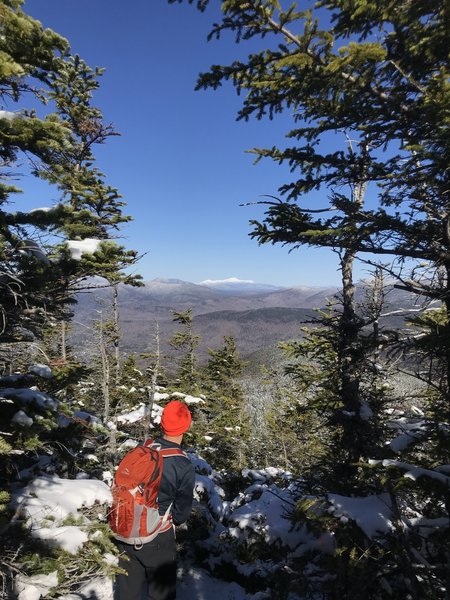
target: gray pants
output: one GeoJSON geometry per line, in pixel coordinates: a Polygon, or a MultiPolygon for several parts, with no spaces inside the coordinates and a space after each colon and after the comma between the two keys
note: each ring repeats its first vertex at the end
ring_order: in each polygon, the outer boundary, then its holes
{"type": "Polygon", "coordinates": [[[148,600],[174,600],[176,596],[176,546],[173,528],[163,533],[160,533],[154,540],[144,545],[138,550],[131,545],[116,541],[118,547],[130,560],[120,559],[119,566],[127,571],[127,575],[118,575],[116,581],[115,600],[140,600],[144,598],[148,600]]]}

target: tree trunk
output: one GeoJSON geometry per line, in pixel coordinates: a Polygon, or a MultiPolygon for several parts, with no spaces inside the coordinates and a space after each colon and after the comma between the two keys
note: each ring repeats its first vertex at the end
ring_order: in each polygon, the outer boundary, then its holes
{"type": "Polygon", "coordinates": [[[377,267],[375,274],[371,297],[370,316],[372,322],[373,350],[373,359],[375,364],[379,363],[381,350],[380,341],[379,321],[385,299],[384,292],[384,281],[382,269],[377,267]]]}
{"type": "MultiPolygon", "coordinates": [[[[353,281],[353,269],[356,251],[348,248],[341,256],[342,288],[342,298],[343,308],[339,326],[338,350],[341,388],[341,399],[345,413],[342,420],[343,430],[343,437],[342,441],[343,447],[347,454],[348,466],[359,461],[364,445],[363,435],[361,431],[361,419],[360,415],[361,405],[360,393],[361,359],[359,344],[359,335],[362,321],[357,317],[355,307],[355,287],[353,281]]],[[[362,208],[367,184],[363,181],[354,185],[352,191],[352,199],[357,209],[362,208]]]]}
{"type": "Polygon", "coordinates": [[[119,312],[118,295],[118,284],[113,285],[113,309],[114,331],[114,357],[115,361],[114,368],[114,383],[116,387],[120,384],[120,350],[119,346],[120,340],[119,312]]]}
{"type": "Polygon", "coordinates": [[[106,343],[104,337],[103,320],[103,316],[101,312],[100,322],[99,341],[102,369],[102,392],[104,404],[104,414],[103,419],[105,424],[108,423],[110,410],[110,367],[107,352],[106,343]]]}
{"type": "Polygon", "coordinates": [[[159,323],[157,320],[155,327],[155,346],[156,344],[155,361],[151,377],[151,381],[150,385],[148,407],[148,414],[146,419],[144,419],[144,438],[148,435],[150,428],[152,416],[152,411],[155,399],[156,389],[158,379],[160,371],[161,358],[160,351],[160,338],[159,323]]]}
{"type": "Polygon", "coordinates": [[[61,359],[65,365],[67,359],[67,325],[65,321],[61,321],[61,359]]]}
{"type": "MultiPolygon", "coordinates": [[[[67,361],[67,325],[66,321],[61,321],[61,358],[63,366],[65,366],[67,361]]],[[[65,401],[67,398],[67,390],[65,387],[61,392],[61,396],[65,401]]]]}
{"type": "Polygon", "coordinates": [[[361,404],[360,399],[360,367],[358,354],[360,322],[356,315],[354,298],[355,292],[352,275],[355,253],[347,250],[341,260],[342,281],[343,309],[339,325],[339,334],[338,347],[341,389],[340,391],[344,414],[342,421],[343,430],[342,445],[347,455],[348,465],[358,462],[361,456],[363,440],[360,439],[361,420],[360,415],[361,404]]]}

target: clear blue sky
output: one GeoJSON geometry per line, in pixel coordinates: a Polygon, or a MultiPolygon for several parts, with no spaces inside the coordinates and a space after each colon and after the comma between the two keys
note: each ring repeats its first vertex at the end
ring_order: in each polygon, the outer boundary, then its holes
{"type": "MultiPolygon", "coordinates": [[[[236,122],[235,117],[240,102],[231,86],[215,91],[194,91],[197,75],[214,63],[225,64],[250,50],[244,43],[237,47],[231,36],[207,43],[206,36],[217,14],[212,6],[204,15],[188,4],[169,5],[165,0],[145,0],[129,3],[117,0],[26,0],[24,10],[68,39],[72,47],[91,67],[99,66],[107,68],[93,102],[104,112],[105,121],[112,122],[121,135],[96,148],[99,166],[107,175],[108,182],[120,190],[134,221],[124,226],[122,244],[146,254],[137,268],[146,280],[158,277],[177,278],[195,282],[233,277],[280,285],[335,285],[339,280],[336,255],[326,250],[303,250],[290,253],[283,247],[260,246],[248,236],[250,219],[262,217],[262,207],[238,205],[261,200],[264,194],[276,194],[279,186],[290,178],[286,168],[264,161],[255,166],[246,149],[284,143],[284,134],[291,124],[288,115],[269,121],[236,122]]],[[[48,189],[35,187],[31,204],[38,206],[49,205],[48,189]]]]}

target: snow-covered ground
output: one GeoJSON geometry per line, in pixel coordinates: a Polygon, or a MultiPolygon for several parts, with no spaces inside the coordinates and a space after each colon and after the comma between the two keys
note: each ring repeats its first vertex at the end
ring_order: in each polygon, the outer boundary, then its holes
{"type": "MultiPolygon", "coordinates": [[[[316,555],[332,555],[336,545],[333,528],[308,527],[307,519],[294,525],[288,517],[299,499],[304,499],[311,503],[311,513],[332,518],[344,527],[351,520],[369,540],[386,539],[397,527],[390,495],[386,494],[347,497],[330,492],[319,497],[302,495],[302,481],[295,480],[291,474],[276,467],[242,470],[242,487],[235,497],[226,498],[223,474],[218,474],[204,459],[193,452],[188,453],[196,471],[193,521],[205,530],[193,541],[196,525],[186,532],[185,552],[179,558],[177,600],[269,600],[272,592],[264,586],[274,572],[294,561],[316,555]],[[275,549],[267,559],[241,560],[237,550],[258,547],[275,549]],[[241,586],[256,576],[261,582],[258,592],[250,593],[241,586]],[[218,577],[223,566],[229,574],[228,581],[218,577]]],[[[105,525],[111,498],[110,486],[112,473],[104,470],[103,481],[91,477],[88,472],[80,472],[75,480],[56,476],[50,455],[44,454],[36,456],[35,464],[18,471],[17,487],[12,498],[14,517],[25,525],[32,536],[49,547],[60,549],[75,557],[83,547],[97,544],[101,524],[105,525]]],[[[30,428],[34,421],[28,414],[33,406],[58,413],[60,403],[47,394],[36,389],[7,387],[1,390],[1,402],[19,405],[21,409],[12,414],[11,420],[17,427],[30,428]]],[[[430,480],[446,489],[450,488],[450,465],[440,465],[433,469],[420,468],[399,459],[369,460],[368,467],[395,468],[408,481],[430,480]]],[[[37,600],[48,597],[49,590],[58,589],[57,571],[31,577],[19,575],[14,579],[17,600],[37,600]]],[[[389,445],[396,455],[424,436],[427,430],[425,419],[396,418],[391,421],[393,435],[389,445]]],[[[60,600],[113,600],[113,580],[98,575],[99,570],[74,591],[56,596],[60,600]]],[[[439,515],[426,516],[417,510],[402,520],[403,531],[413,530],[425,539],[448,527],[448,520],[439,515]]],[[[146,416],[146,407],[142,404],[116,418],[111,427],[138,421],[146,416]]],[[[168,394],[158,392],[152,411],[152,420],[155,425],[160,421],[163,402],[168,399],[168,394]]],[[[96,416],[79,410],[78,415],[90,427],[95,428],[99,420],[96,416]]],[[[118,560],[114,554],[104,551],[101,555],[103,563],[111,568],[118,560]]],[[[37,365],[33,372],[42,377],[49,377],[44,365],[37,365]]],[[[188,404],[202,403],[203,399],[179,394],[188,404]]],[[[136,445],[137,440],[129,439],[120,445],[125,448],[136,445]]],[[[287,600],[302,600],[304,596],[291,592],[287,600]]],[[[59,427],[65,427],[71,420],[60,415],[59,427]]],[[[98,458],[91,451],[84,458],[98,458]]],[[[5,383],[12,385],[9,377],[5,383]]]]}
{"type": "MultiPolygon", "coordinates": [[[[177,600],[211,600],[215,599],[226,600],[247,600],[256,599],[254,595],[247,595],[242,587],[235,583],[229,583],[211,577],[205,570],[192,567],[185,568],[181,566],[178,570],[177,600]]],[[[58,597],[58,600],[86,600],[94,598],[97,600],[113,600],[113,586],[111,580],[105,579],[95,579],[86,584],[79,592],[58,597]]],[[[33,600],[32,596],[23,596],[19,600],[33,600]]],[[[262,599],[261,594],[258,598],[262,599]]]]}
{"type": "MultiPolygon", "coordinates": [[[[230,561],[226,539],[239,543],[252,543],[256,539],[278,548],[285,548],[291,558],[300,557],[309,552],[331,553],[335,547],[331,533],[314,533],[303,525],[294,528],[286,516],[290,506],[294,506],[297,488],[290,475],[279,469],[244,470],[243,474],[248,481],[248,487],[231,502],[225,499],[223,489],[215,482],[216,474],[208,463],[191,452],[190,457],[197,471],[194,495],[197,507],[209,521],[210,536],[201,542],[210,553],[208,564],[213,569],[225,561],[230,561]],[[280,487],[274,481],[285,482],[280,487]]],[[[100,480],[82,478],[69,480],[54,475],[37,477],[15,495],[16,517],[25,519],[32,535],[52,547],[58,547],[74,555],[93,535],[89,518],[83,517],[82,508],[98,505],[98,520],[105,520],[107,508],[111,500],[110,487],[100,480]],[[64,524],[70,514],[76,520],[76,524],[64,524]]],[[[249,595],[238,583],[215,578],[211,573],[195,564],[188,554],[180,560],[178,572],[178,600],[210,600],[223,597],[228,600],[260,600],[271,597],[264,591],[249,595]]],[[[389,501],[386,497],[347,498],[333,494],[329,498],[329,511],[342,521],[352,519],[372,538],[391,529],[389,501]]],[[[19,577],[16,581],[17,600],[38,600],[45,597],[48,590],[56,585],[55,576],[46,575],[32,578],[19,577]]],[[[59,596],[60,600],[88,599],[109,600],[113,597],[112,583],[110,579],[97,577],[90,580],[75,593],[59,596]]],[[[268,573],[274,565],[259,560],[252,564],[243,564],[232,558],[231,563],[237,572],[251,577],[252,572],[268,573]]],[[[112,563],[117,559],[112,555],[104,555],[105,562],[112,563]]]]}

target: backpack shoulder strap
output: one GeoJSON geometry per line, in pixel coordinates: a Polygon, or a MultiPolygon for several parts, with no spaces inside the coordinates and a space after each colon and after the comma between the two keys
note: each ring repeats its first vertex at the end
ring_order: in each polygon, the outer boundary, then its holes
{"type": "Polygon", "coordinates": [[[175,456],[182,456],[187,458],[187,454],[182,450],[178,448],[162,448],[160,451],[161,456],[164,458],[175,456]]]}
{"type": "Polygon", "coordinates": [[[187,454],[179,448],[162,448],[160,444],[150,439],[147,439],[142,446],[146,447],[150,447],[155,449],[159,451],[160,455],[164,458],[174,456],[183,456],[187,458],[187,454]]]}
{"type": "Polygon", "coordinates": [[[154,447],[157,449],[159,449],[160,445],[155,443],[152,439],[146,439],[142,444],[138,444],[144,447],[154,447]]]}

